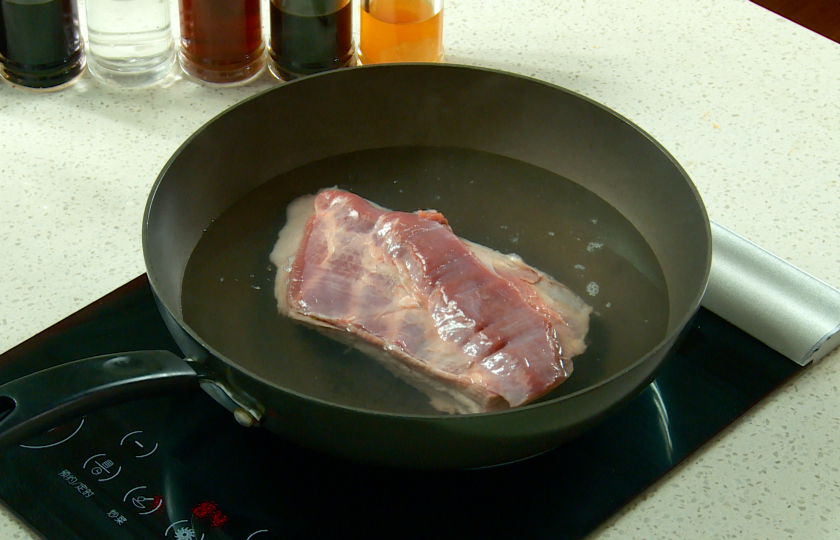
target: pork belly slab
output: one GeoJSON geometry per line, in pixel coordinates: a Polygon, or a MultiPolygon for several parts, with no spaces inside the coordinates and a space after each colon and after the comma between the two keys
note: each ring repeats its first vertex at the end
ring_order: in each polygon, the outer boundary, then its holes
{"type": "Polygon", "coordinates": [[[288,208],[287,221],[270,257],[278,269],[275,290],[280,313],[324,331],[327,335],[356,347],[381,362],[390,371],[427,394],[435,408],[445,412],[471,413],[518,407],[544,395],[565,380],[572,372],[572,357],[584,352],[591,308],[567,288],[544,273],[527,265],[517,255],[506,255],[455,236],[441,213],[431,210],[412,213],[389,211],[345,190],[331,189],[295,200],[288,208]]]}

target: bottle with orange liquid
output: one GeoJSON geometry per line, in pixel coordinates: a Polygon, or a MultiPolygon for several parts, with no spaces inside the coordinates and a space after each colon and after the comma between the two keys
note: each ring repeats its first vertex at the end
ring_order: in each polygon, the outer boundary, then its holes
{"type": "Polygon", "coordinates": [[[442,60],[444,51],[442,39],[443,27],[443,0],[361,0],[359,60],[362,64],[405,62],[437,62],[442,60]]]}

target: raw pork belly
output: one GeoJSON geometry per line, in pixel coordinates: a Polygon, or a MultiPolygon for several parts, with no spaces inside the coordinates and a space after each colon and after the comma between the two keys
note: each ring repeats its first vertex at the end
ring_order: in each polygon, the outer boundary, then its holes
{"type": "Polygon", "coordinates": [[[275,289],[280,313],[308,324],[373,356],[392,372],[428,395],[434,407],[442,411],[467,413],[504,409],[525,404],[549,392],[572,373],[572,357],[584,352],[591,308],[572,292],[547,275],[525,264],[517,255],[506,255],[456,237],[441,214],[432,210],[409,213],[386,210],[352,193],[332,189],[295,200],[289,207],[286,221],[270,259],[278,268],[275,289]]]}

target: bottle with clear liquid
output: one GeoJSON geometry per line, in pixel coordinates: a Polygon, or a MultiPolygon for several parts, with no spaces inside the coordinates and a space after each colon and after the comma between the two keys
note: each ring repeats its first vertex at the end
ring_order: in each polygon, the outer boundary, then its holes
{"type": "Polygon", "coordinates": [[[175,62],[175,50],[172,32],[169,0],[86,0],[88,39],[88,63],[90,71],[99,79],[127,86],[142,86],[156,82],[170,72],[175,62]]]}
{"type": "Polygon", "coordinates": [[[0,0],[0,75],[12,83],[33,89],[46,90],[57,90],[76,80],[84,71],[86,60],[85,50],[79,25],[78,10],[76,0],[0,0]]]}

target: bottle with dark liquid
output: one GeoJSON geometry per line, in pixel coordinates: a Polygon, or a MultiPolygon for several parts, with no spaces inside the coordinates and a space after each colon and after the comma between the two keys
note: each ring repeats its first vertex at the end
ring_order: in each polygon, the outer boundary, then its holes
{"type": "Polygon", "coordinates": [[[36,89],[57,89],[76,79],[85,70],[85,52],[79,24],[78,11],[76,0],[0,0],[0,74],[11,83],[36,89]]]}
{"type": "Polygon", "coordinates": [[[185,72],[198,79],[215,84],[242,83],[259,74],[265,63],[265,45],[262,34],[261,11],[261,0],[180,0],[180,20],[181,38],[179,56],[180,63],[185,72]]]}
{"type": "Polygon", "coordinates": [[[270,0],[270,69],[274,75],[281,79],[288,80],[324,71],[348,66],[354,64],[354,46],[352,34],[352,0],[270,0]]]}

